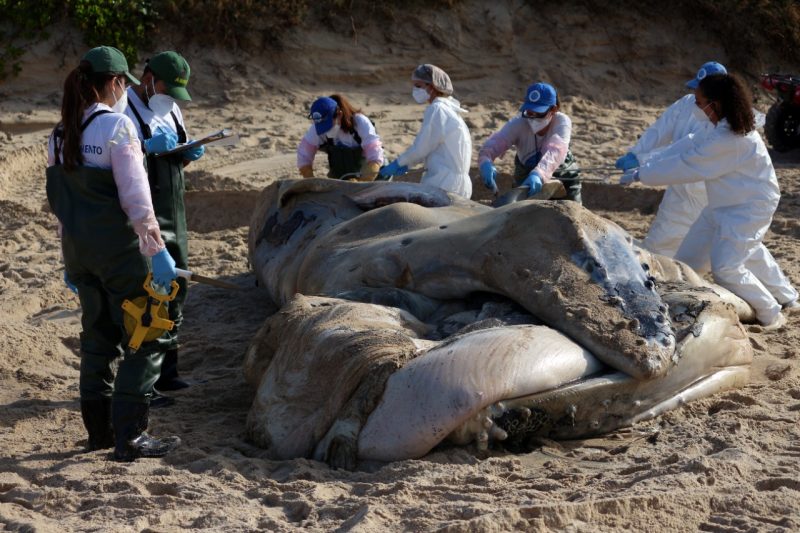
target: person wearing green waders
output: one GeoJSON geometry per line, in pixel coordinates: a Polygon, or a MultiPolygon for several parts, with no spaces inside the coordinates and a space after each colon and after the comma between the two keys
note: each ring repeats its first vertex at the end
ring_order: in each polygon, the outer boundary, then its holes
{"type": "Polygon", "coordinates": [[[116,48],[102,45],[87,52],[65,79],[60,121],[49,138],[46,190],[51,210],[58,217],[67,286],[78,294],[82,310],[80,342],[80,403],[90,451],[114,447],[114,459],[129,462],[139,457],[162,457],[180,444],[179,437],[155,438],[147,435],[149,403],[169,339],[165,336],[144,343],[133,353],[127,346],[130,337],[124,328],[122,302],[147,295],[143,286],[149,271],[153,273],[153,285],[164,292],[176,277],[175,262],[166,249],[153,207],[139,139],[133,122],[122,113],[126,104],[126,81],[139,82],[129,72],[125,56],[116,48]],[[123,356],[114,375],[112,362],[123,356]]]}
{"type": "MultiPolygon", "coordinates": [[[[164,51],[150,58],[147,62],[139,83],[127,89],[128,102],[126,113],[133,121],[138,131],[146,157],[146,164],[155,211],[167,249],[180,269],[188,269],[188,242],[184,198],[184,166],[205,154],[203,146],[170,155],[158,156],[188,141],[182,114],[177,102],[192,100],[187,89],[190,72],[189,63],[175,51],[164,51]]],[[[188,382],[180,378],[178,372],[178,335],[183,319],[183,308],[187,294],[186,279],[178,278],[180,289],[176,298],[169,305],[169,318],[176,324],[168,334],[169,342],[159,378],[155,385],[156,392],[154,406],[169,405],[173,400],[162,395],[158,391],[170,391],[182,389],[189,386],[188,382]]]]}

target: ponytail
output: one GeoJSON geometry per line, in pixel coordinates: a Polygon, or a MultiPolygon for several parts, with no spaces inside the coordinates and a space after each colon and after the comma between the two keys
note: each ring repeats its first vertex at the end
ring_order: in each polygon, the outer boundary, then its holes
{"type": "Polygon", "coordinates": [[[355,129],[354,118],[356,114],[361,113],[361,109],[356,109],[349,101],[349,100],[342,95],[338,94],[333,94],[329,97],[335,101],[336,101],[338,108],[342,111],[341,124],[342,130],[352,133],[355,129]]]}
{"type": "MultiPolygon", "coordinates": [[[[80,149],[82,134],[81,127],[84,111],[92,104],[99,101],[108,80],[114,78],[115,74],[107,73],[93,73],[89,61],[81,61],[80,65],[69,73],[64,83],[64,90],[61,109],[61,121],[59,125],[63,133],[62,156],[64,169],[71,171],[83,164],[84,160],[80,149]]],[[[55,146],[57,152],[59,147],[55,146]]]]}

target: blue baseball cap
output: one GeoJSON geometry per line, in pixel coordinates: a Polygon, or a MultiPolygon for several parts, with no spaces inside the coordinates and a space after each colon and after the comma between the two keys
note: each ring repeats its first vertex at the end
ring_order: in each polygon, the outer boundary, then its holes
{"type": "Polygon", "coordinates": [[[536,113],[541,113],[545,112],[555,105],[557,100],[556,90],[550,85],[546,83],[536,83],[527,88],[525,100],[520,109],[523,112],[527,110],[531,110],[536,113]]]}
{"type": "Polygon", "coordinates": [[[693,89],[697,88],[701,80],[710,75],[723,74],[728,74],[726,69],[722,64],[712,61],[703,64],[696,74],[695,78],[686,82],[686,87],[693,89]]]}
{"type": "Polygon", "coordinates": [[[333,123],[338,106],[335,100],[329,97],[321,97],[314,101],[311,107],[309,118],[314,122],[315,130],[318,135],[322,135],[328,131],[333,127],[333,123]]]}

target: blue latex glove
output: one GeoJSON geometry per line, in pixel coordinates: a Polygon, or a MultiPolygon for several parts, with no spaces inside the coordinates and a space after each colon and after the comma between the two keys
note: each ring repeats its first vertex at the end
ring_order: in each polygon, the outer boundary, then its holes
{"type": "Polygon", "coordinates": [[[145,150],[148,154],[162,153],[174,149],[177,145],[178,138],[176,133],[169,130],[159,127],[150,139],[145,139],[143,143],[145,150]]]}
{"type": "Polygon", "coordinates": [[[626,186],[639,181],[639,172],[638,168],[634,168],[625,172],[619,179],[619,184],[626,186]]]}
{"type": "Polygon", "coordinates": [[[496,179],[497,171],[495,167],[492,162],[487,160],[482,163],[479,168],[485,186],[496,194],[498,189],[497,190],[496,179]]]}
{"type": "Polygon", "coordinates": [[[400,166],[398,160],[396,160],[385,166],[379,171],[380,175],[387,177],[391,177],[403,175],[408,172],[408,166],[400,166]]]}
{"type": "Polygon", "coordinates": [[[66,285],[68,289],[72,291],[73,293],[78,294],[78,290],[76,286],[71,282],[65,269],[63,278],[66,285]]]}
{"type": "Polygon", "coordinates": [[[169,288],[172,281],[176,279],[177,275],[174,259],[169,254],[165,247],[164,249],[163,249],[152,257],[152,264],[153,282],[154,284],[164,288],[169,288]]]}
{"type": "Polygon", "coordinates": [[[196,147],[183,152],[183,159],[190,161],[195,161],[204,155],[205,149],[204,145],[200,145],[196,147]]]}
{"type": "Polygon", "coordinates": [[[528,176],[521,185],[529,187],[528,196],[529,197],[534,195],[541,191],[543,183],[542,179],[538,172],[534,169],[528,176]]]}
{"type": "Polygon", "coordinates": [[[631,152],[629,152],[618,159],[615,164],[615,167],[621,170],[626,171],[633,168],[640,166],[637,156],[631,152]]]}

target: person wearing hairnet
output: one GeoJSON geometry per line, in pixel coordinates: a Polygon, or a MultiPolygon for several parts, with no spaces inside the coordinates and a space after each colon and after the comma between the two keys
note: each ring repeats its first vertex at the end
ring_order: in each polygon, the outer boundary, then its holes
{"type": "MultiPolygon", "coordinates": [[[[693,90],[672,104],[641,136],[636,144],[623,156],[616,161],[615,167],[626,171],[654,157],[660,157],[679,152],[693,141],[700,141],[713,129],[713,125],[700,114],[695,102],[695,92],[701,80],[710,75],[727,73],[726,68],[720,63],[712,61],[702,65],[694,78],[686,83],[686,87],[693,90]]],[[[643,242],[643,247],[653,252],[673,257],[690,227],[707,204],[706,188],[703,182],[672,184],[665,191],[656,215],[643,242]]]]}
{"type": "Polygon", "coordinates": [[[435,186],[469,199],[473,191],[469,173],[472,146],[468,128],[461,115],[466,112],[452,95],[453,85],[448,75],[439,67],[429,64],[421,64],[412,73],[412,96],[418,104],[429,104],[424,113],[422,125],[412,146],[391,163],[379,171],[382,177],[391,177],[405,174],[411,166],[423,161],[426,168],[420,183],[435,186]]]}
{"type": "Polygon", "coordinates": [[[491,135],[480,150],[478,160],[480,172],[485,186],[497,193],[496,179],[497,171],[492,161],[504,154],[512,146],[516,147],[514,180],[516,185],[529,187],[528,197],[538,193],[545,182],[555,179],[562,181],[567,192],[567,199],[581,203],[581,189],[580,176],[577,164],[569,149],[571,134],[571,119],[559,110],[559,101],[555,88],[549,84],[539,82],[528,87],[519,115],[511,120],[499,131],[491,135]]]}
{"type": "Polygon", "coordinates": [[[300,174],[304,177],[313,177],[313,161],[318,150],[327,153],[329,165],[329,177],[335,179],[348,179],[352,181],[373,181],[377,176],[384,159],[381,140],[370,120],[350,103],[343,95],[334,94],[329,97],[318,98],[312,104],[309,116],[313,123],[301,140],[297,148],[297,163],[300,174]]]}
{"type": "Polygon", "coordinates": [[[762,242],[780,200],[779,186],[771,160],[763,140],[755,129],[751,93],[737,75],[718,74],[703,77],[696,92],[696,106],[702,115],[699,120],[709,120],[714,129],[703,139],[680,152],[649,160],[638,168],[629,169],[619,180],[624,185],[637,181],[650,185],[666,185],[703,182],[707,188],[708,204],[689,230],[675,257],[701,273],[711,270],[715,281],[749,303],[753,308],[760,323],[770,329],[777,329],[786,323],[781,307],[792,313],[800,310],[797,293],[762,242]]]}
{"type": "Polygon", "coordinates": [[[114,447],[114,459],[129,462],[139,457],[162,457],[180,445],[179,437],[155,438],[147,434],[149,404],[168,342],[166,335],[144,342],[134,354],[127,345],[129,340],[123,318],[122,301],[147,296],[143,285],[149,271],[156,286],[169,287],[176,277],[175,261],[167,250],[152,201],[139,138],[133,123],[123,112],[127,103],[126,80],[139,83],[130,73],[124,54],[114,47],[102,46],[89,50],[65,79],[60,121],[49,140],[46,179],[47,198],[52,211],[58,217],[66,281],[76,288],[81,303],[80,369],[79,382],[81,414],[88,434],[87,448],[91,451],[114,447]]]}
{"type": "MultiPolygon", "coordinates": [[[[161,156],[157,154],[175,149],[179,143],[189,142],[183,116],[178,103],[192,101],[187,88],[190,75],[190,66],[184,57],[175,51],[165,51],[152,56],[147,61],[139,84],[129,87],[127,91],[128,104],[125,113],[135,124],[143,147],[153,203],[167,249],[180,269],[188,270],[188,232],[185,213],[185,184],[184,167],[204,155],[205,149],[202,145],[174,154],[161,156]]],[[[156,407],[167,406],[174,402],[173,398],[162,395],[160,391],[171,391],[187,388],[191,384],[180,377],[178,371],[179,333],[183,320],[183,309],[187,295],[187,281],[181,277],[177,281],[180,288],[176,298],[169,303],[169,319],[174,321],[174,328],[166,334],[170,341],[166,351],[159,378],[155,384],[155,394],[150,405],[156,407]]]]}

